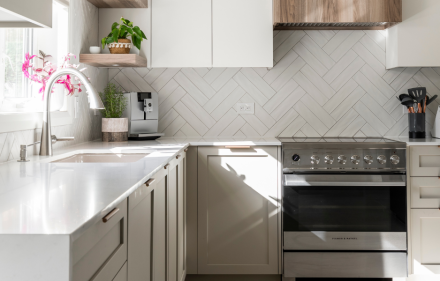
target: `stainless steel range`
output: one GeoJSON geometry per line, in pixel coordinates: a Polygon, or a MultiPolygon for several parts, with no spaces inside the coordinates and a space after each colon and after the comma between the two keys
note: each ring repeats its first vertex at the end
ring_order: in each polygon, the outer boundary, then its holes
{"type": "Polygon", "coordinates": [[[390,278],[407,276],[407,217],[406,164],[406,144],[385,139],[326,138],[320,139],[310,138],[304,139],[280,138],[283,144],[283,223],[284,279],[303,277],[330,278],[390,278]]]}

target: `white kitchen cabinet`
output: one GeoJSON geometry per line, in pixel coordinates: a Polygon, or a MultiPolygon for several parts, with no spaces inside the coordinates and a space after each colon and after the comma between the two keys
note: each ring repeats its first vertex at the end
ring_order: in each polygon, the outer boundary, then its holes
{"type": "Polygon", "coordinates": [[[213,67],[273,67],[273,39],[272,0],[212,0],[213,62],[213,67]]]}
{"type": "Polygon", "coordinates": [[[440,177],[440,146],[410,146],[410,176],[413,177],[419,176],[428,177],[440,177]]]}
{"type": "Polygon", "coordinates": [[[440,17],[438,17],[440,10],[440,1],[436,0],[402,0],[403,9],[403,22],[400,23],[388,29],[387,36],[386,59],[386,65],[387,69],[399,67],[440,67],[440,58],[437,47],[440,43],[440,34],[438,31],[440,27],[440,17]]]}
{"type": "Polygon", "coordinates": [[[17,0],[11,1],[5,0],[7,1],[0,1],[0,28],[52,28],[52,0],[17,0]]]}
{"type": "Polygon", "coordinates": [[[411,177],[411,208],[425,208],[440,209],[440,177],[411,177]]]}
{"type": "Polygon", "coordinates": [[[278,196],[278,155],[276,147],[229,148],[221,147],[198,147],[198,274],[279,274],[278,266],[279,262],[278,231],[278,223],[279,206],[277,202],[278,196]]]}
{"type": "Polygon", "coordinates": [[[412,262],[413,272],[415,275],[434,274],[440,274],[440,241],[439,237],[440,229],[440,209],[411,209],[411,226],[412,248],[412,262]]]}
{"type": "Polygon", "coordinates": [[[152,0],[152,27],[151,42],[152,46],[151,67],[212,67],[211,5],[211,1],[201,0],[152,0]]]}

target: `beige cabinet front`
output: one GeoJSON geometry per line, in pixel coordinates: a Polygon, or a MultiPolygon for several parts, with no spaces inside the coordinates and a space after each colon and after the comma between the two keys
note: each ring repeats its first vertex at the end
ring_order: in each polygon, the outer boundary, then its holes
{"type": "Polygon", "coordinates": [[[411,208],[417,209],[418,208],[433,208],[437,209],[440,208],[440,177],[411,177],[411,208]]]}
{"type": "Polygon", "coordinates": [[[158,172],[155,176],[158,179],[153,193],[153,232],[152,230],[153,237],[152,268],[151,281],[167,281],[167,271],[167,203],[168,181],[168,174],[166,169],[165,169],[158,172]]]}
{"type": "Polygon", "coordinates": [[[129,196],[129,208],[128,212],[129,216],[128,225],[128,280],[133,281],[143,281],[150,280],[152,269],[152,261],[151,256],[152,248],[153,210],[152,210],[154,194],[153,190],[159,178],[151,178],[148,181],[129,196]]]}
{"type": "Polygon", "coordinates": [[[410,146],[410,169],[411,177],[418,176],[436,177],[440,177],[440,146],[410,146]]]}
{"type": "Polygon", "coordinates": [[[185,224],[185,218],[183,213],[185,201],[184,198],[184,177],[183,173],[185,153],[180,153],[174,160],[170,161],[168,168],[169,172],[169,183],[167,195],[168,199],[167,214],[168,238],[168,258],[167,256],[168,264],[168,281],[183,281],[185,277],[184,266],[185,255],[184,248],[184,233],[183,229],[185,224]]]}
{"type": "Polygon", "coordinates": [[[278,156],[276,147],[227,148],[222,147],[199,147],[198,152],[198,274],[278,274],[278,258],[277,221],[279,209],[278,202],[277,186],[278,156]]]}
{"type": "Polygon", "coordinates": [[[120,203],[104,217],[91,226],[76,240],[72,244],[72,280],[77,281],[89,280],[100,281],[112,280],[116,276],[127,260],[127,200],[125,199],[120,203]]]}
{"type": "Polygon", "coordinates": [[[418,275],[431,274],[440,274],[440,241],[439,237],[440,229],[440,209],[411,209],[411,216],[412,256],[413,273],[418,275]]]}

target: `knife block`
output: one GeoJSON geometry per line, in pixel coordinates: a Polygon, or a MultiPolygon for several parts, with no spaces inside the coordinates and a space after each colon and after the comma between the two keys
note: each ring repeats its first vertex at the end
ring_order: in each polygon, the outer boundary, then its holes
{"type": "Polygon", "coordinates": [[[425,128],[425,113],[408,113],[409,136],[409,138],[424,138],[426,137],[425,128]]]}

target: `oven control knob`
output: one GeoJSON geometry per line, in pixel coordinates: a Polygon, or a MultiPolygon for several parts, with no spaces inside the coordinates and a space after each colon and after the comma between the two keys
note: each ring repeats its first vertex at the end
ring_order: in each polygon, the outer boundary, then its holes
{"type": "Polygon", "coordinates": [[[351,158],[351,162],[354,164],[358,165],[360,161],[360,157],[357,155],[353,155],[351,158]]]}
{"type": "Polygon", "coordinates": [[[298,154],[294,154],[292,157],[292,160],[296,162],[300,160],[300,156],[298,154]]]}
{"type": "Polygon", "coordinates": [[[345,165],[347,160],[346,156],[342,155],[339,155],[338,158],[338,162],[341,164],[345,165]]]}
{"type": "Polygon", "coordinates": [[[319,164],[320,160],[319,156],[315,155],[312,155],[311,158],[311,163],[314,164],[319,164]]]}
{"type": "Polygon", "coordinates": [[[384,155],[380,155],[377,157],[377,161],[381,164],[386,164],[386,157],[384,155]]]}
{"type": "Polygon", "coordinates": [[[327,164],[332,164],[334,160],[334,157],[331,155],[326,155],[324,159],[326,160],[324,162],[327,164]]]}
{"type": "Polygon", "coordinates": [[[397,165],[400,161],[400,157],[396,155],[392,155],[390,158],[391,163],[395,165],[397,165]]]}
{"type": "Polygon", "coordinates": [[[373,162],[373,157],[369,155],[366,155],[364,158],[365,163],[369,165],[371,165],[373,162]]]}

